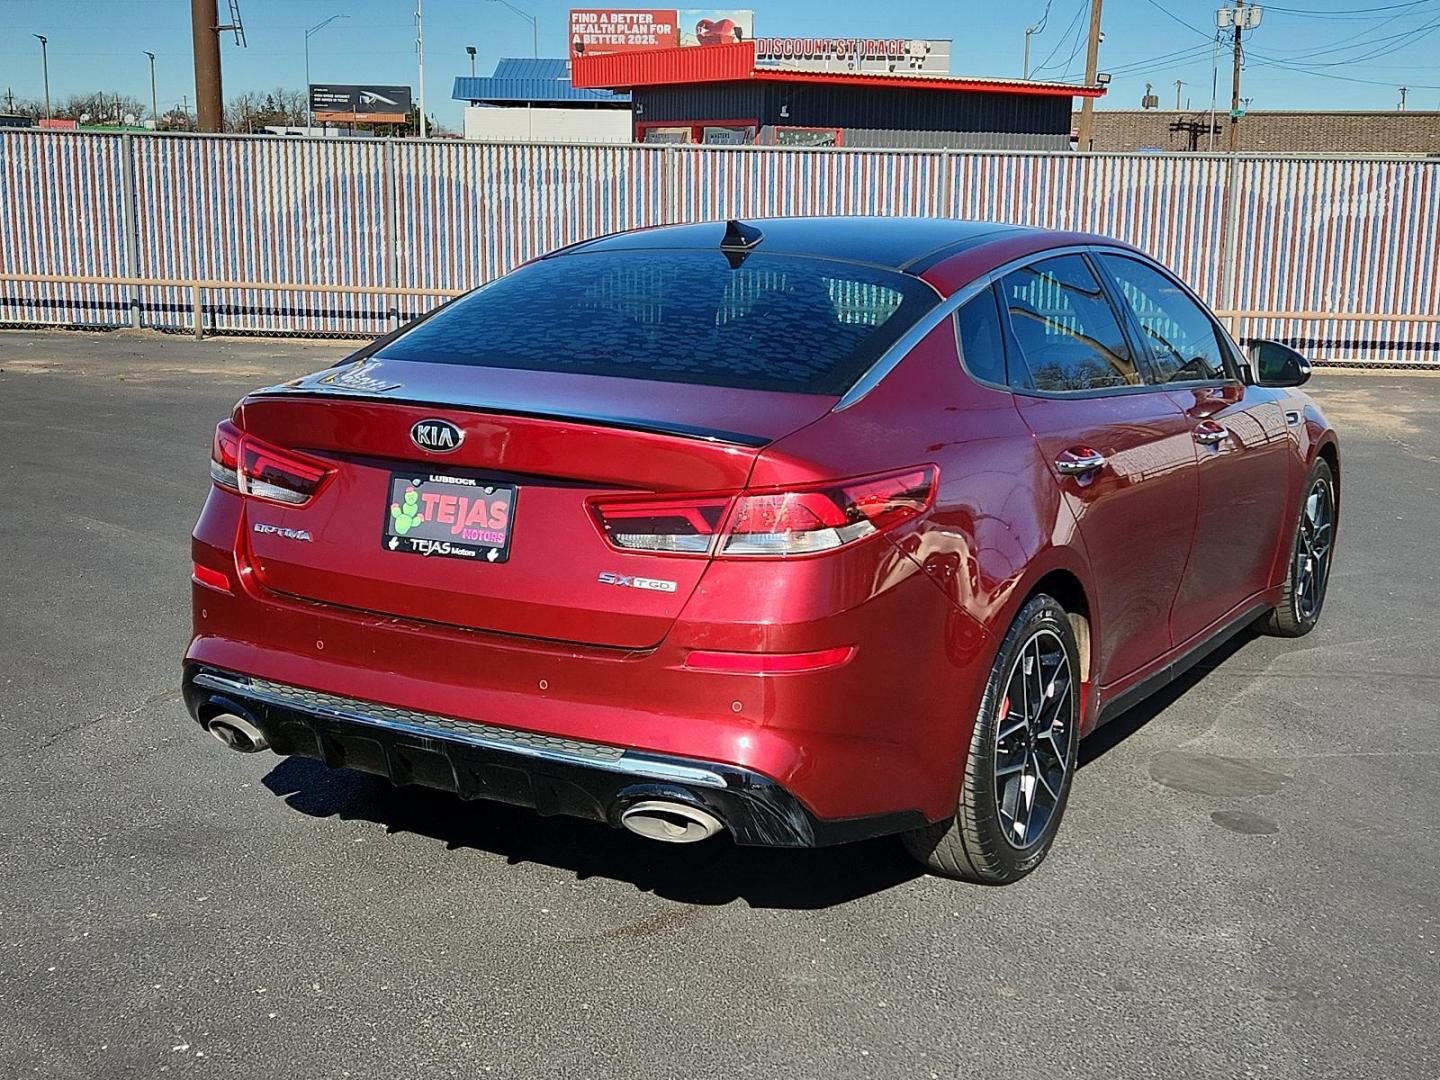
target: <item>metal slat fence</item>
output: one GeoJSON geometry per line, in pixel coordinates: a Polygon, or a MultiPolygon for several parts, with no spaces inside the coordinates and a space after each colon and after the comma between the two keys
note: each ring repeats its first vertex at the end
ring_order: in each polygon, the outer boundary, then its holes
{"type": "Polygon", "coordinates": [[[659,223],[780,214],[947,215],[1092,231],[1126,239],[1172,266],[1223,314],[1242,337],[1273,336],[1296,344],[1323,360],[1440,367],[1440,160],[1275,157],[469,143],[0,131],[0,324],[198,328],[197,305],[209,332],[370,336],[550,249],[614,230],[659,223]]]}

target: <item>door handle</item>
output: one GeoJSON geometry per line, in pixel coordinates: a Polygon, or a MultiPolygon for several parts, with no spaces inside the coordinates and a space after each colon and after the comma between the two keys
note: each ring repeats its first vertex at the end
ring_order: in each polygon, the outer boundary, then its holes
{"type": "Polygon", "coordinates": [[[1208,446],[1217,445],[1225,440],[1229,434],[1228,429],[1220,424],[1207,420],[1198,424],[1194,430],[1193,436],[1196,442],[1208,446]]]}
{"type": "Polygon", "coordinates": [[[1105,465],[1107,457],[1087,447],[1063,451],[1055,460],[1055,468],[1063,475],[1081,475],[1097,471],[1105,465]]]}

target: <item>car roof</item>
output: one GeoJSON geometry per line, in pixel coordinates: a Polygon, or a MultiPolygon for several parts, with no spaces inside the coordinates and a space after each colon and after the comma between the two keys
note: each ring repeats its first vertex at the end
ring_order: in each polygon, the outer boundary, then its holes
{"type": "MultiPolygon", "coordinates": [[[[1057,235],[1045,230],[986,221],[916,217],[830,216],[806,217],[744,218],[743,225],[759,230],[763,237],[754,249],[766,253],[841,259],[917,274],[940,261],[983,244],[1006,237],[1057,235]]],[[[555,255],[583,252],[638,250],[719,249],[729,223],[719,222],[656,226],[617,233],[581,242],[557,251],[555,255]]]]}

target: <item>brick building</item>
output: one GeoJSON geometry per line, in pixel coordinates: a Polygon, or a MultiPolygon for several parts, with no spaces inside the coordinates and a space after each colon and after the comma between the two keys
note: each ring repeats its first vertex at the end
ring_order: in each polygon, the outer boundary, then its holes
{"type": "MultiPolygon", "coordinates": [[[[1440,111],[1383,111],[1252,111],[1240,120],[1239,150],[1257,153],[1304,153],[1353,155],[1396,154],[1440,156],[1440,111]]],[[[1093,150],[1105,152],[1208,150],[1209,110],[1095,110],[1093,150]]],[[[1228,150],[1228,112],[1217,113],[1216,149],[1228,150]]]]}

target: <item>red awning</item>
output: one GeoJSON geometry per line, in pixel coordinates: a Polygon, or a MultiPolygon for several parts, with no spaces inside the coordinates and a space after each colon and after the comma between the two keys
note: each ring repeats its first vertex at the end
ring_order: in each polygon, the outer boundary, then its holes
{"type": "Polygon", "coordinates": [[[755,43],[744,42],[730,45],[698,46],[574,56],[571,67],[571,82],[577,88],[625,89],[642,86],[753,80],[892,88],[1096,98],[1107,92],[1104,86],[910,72],[830,72],[755,65],[755,43]]]}

